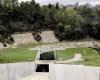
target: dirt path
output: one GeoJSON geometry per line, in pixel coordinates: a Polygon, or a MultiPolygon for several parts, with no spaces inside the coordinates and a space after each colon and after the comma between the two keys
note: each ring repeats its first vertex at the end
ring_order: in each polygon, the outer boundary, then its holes
{"type": "MultiPolygon", "coordinates": [[[[82,47],[95,47],[92,41],[83,41],[79,42],[68,42],[60,43],[48,44],[36,46],[35,48],[29,50],[48,50],[46,51],[51,50],[55,50],[53,49],[58,50],[63,50],[67,48],[71,48],[82,47]]],[[[100,45],[100,43],[98,42],[94,43],[97,44],[99,47],[100,45]]]]}

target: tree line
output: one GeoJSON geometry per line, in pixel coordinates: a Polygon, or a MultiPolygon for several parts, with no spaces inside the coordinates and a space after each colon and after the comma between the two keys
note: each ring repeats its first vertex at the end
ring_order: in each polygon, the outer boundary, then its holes
{"type": "Polygon", "coordinates": [[[4,44],[4,41],[12,43],[13,42],[14,42],[12,38],[11,34],[17,33],[28,32],[36,33],[40,32],[44,30],[53,30],[55,34],[56,38],[58,38],[60,41],[65,40],[76,40],[80,39],[89,38],[91,37],[96,39],[100,39],[100,6],[98,5],[94,6],[94,7],[89,4],[82,5],[78,5],[78,3],[74,5],[69,5],[63,6],[65,5],[59,5],[61,4],[57,3],[53,5],[51,4],[40,6],[40,4],[34,2],[36,1],[32,0],[29,2],[24,2],[18,3],[17,0],[14,0],[8,3],[6,0],[5,1],[4,3],[0,3],[0,42],[1,40],[4,44]],[[10,39],[10,41],[6,41],[9,39],[10,39]]]}

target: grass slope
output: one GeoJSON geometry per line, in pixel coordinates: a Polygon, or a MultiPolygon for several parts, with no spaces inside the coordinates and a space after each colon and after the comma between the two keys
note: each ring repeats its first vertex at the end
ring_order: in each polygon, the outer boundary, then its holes
{"type": "Polygon", "coordinates": [[[84,59],[86,60],[82,62],[78,62],[75,64],[83,64],[89,66],[100,66],[100,51],[97,50],[92,48],[69,48],[64,50],[58,51],[56,51],[57,53],[56,52],[57,58],[58,61],[61,57],[63,61],[64,60],[74,57],[75,54],[78,53],[82,54],[83,58],[84,59]]]}
{"type": "Polygon", "coordinates": [[[36,55],[37,51],[31,51],[28,49],[32,48],[38,44],[30,43],[28,44],[20,45],[16,48],[12,48],[2,49],[0,51],[0,63],[7,63],[18,62],[29,61],[29,59],[34,60],[36,55]]]}

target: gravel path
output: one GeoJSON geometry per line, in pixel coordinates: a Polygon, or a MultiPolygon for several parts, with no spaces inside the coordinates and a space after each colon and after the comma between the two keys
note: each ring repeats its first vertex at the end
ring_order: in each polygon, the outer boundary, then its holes
{"type": "MultiPolygon", "coordinates": [[[[54,50],[63,50],[67,48],[71,48],[84,47],[95,47],[92,41],[84,41],[78,42],[80,41],[76,42],[75,41],[73,42],[68,42],[60,43],[48,44],[36,46],[36,47],[29,50],[45,50],[47,51],[56,49],[54,50]]],[[[95,46],[96,44],[99,48],[100,47],[100,43],[99,42],[95,42],[95,46]]]]}

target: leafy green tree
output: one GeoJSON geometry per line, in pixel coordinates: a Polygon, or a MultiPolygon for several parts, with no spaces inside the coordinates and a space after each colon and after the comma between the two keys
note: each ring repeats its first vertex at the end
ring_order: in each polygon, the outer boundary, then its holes
{"type": "Polygon", "coordinates": [[[18,0],[0,0],[0,31],[3,33],[0,33],[0,38],[2,35],[2,39],[9,39],[10,36],[15,32],[33,32],[37,33],[42,31],[43,30],[53,30],[56,36],[60,41],[65,40],[69,40],[81,39],[85,38],[90,37],[97,39],[100,39],[100,7],[93,7],[89,4],[87,4],[79,6],[79,4],[77,3],[72,7],[60,6],[59,3],[54,4],[56,5],[48,4],[50,5],[39,6],[41,5],[37,3],[36,4],[34,0],[18,3],[18,0]]]}

